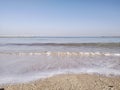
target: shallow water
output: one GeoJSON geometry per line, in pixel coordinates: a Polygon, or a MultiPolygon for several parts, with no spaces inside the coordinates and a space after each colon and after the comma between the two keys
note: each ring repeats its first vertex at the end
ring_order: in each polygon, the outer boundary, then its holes
{"type": "Polygon", "coordinates": [[[25,82],[38,79],[40,78],[44,78],[50,76],[58,74],[67,73],[94,73],[106,75],[120,75],[120,38],[104,38],[92,37],[94,38],[89,37],[83,38],[84,37],[74,38],[42,38],[38,37],[36,38],[0,38],[0,84],[12,83],[25,82]]]}

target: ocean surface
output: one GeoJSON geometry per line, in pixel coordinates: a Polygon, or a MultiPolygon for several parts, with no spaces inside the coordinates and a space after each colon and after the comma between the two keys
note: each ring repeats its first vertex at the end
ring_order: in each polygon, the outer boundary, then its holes
{"type": "Polygon", "coordinates": [[[58,74],[74,73],[78,74],[80,73],[99,74],[109,76],[120,76],[120,38],[106,37],[29,37],[9,38],[5,37],[7,38],[0,38],[0,84],[15,83],[27,82],[30,81],[48,77],[58,74]]]}

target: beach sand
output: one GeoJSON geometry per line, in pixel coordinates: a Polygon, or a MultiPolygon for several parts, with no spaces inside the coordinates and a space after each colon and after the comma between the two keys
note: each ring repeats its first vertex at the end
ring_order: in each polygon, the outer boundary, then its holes
{"type": "Polygon", "coordinates": [[[108,77],[97,75],[80,74],[67,74],[65,75],[58,75],[44,79],[31,82],[22,84],[10,85],[0,86],[2,88],[4,88],[4,90],[120,90],[120,77],[108,77]]]}

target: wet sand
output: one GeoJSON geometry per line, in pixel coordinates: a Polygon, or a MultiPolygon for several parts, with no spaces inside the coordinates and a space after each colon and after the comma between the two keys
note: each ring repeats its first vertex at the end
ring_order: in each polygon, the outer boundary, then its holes
{"type": "Polygon", "coordinates": [[[108,77],[97,75],[80,74],[67,74],[65,75],[58,75],[44,79],[31,82],[27,83],[18,84],[14,85],[10,85],[0,86],[0,87],[5,89],[6,90],[120,90],[120,77],[108,77]]]}

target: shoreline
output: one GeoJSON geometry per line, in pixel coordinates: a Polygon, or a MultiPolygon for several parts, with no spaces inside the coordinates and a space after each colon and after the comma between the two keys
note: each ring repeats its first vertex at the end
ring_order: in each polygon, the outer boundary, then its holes
{"type": "Polygon", "coordinates": [[[0,84],[0,88],[4,88],[6,90],[120,90],[120,76],[113,76],[109,77],[101,75],[91,74],[59,74],[61,75],[57,75],[50,77],[46,78],[37,80],[35,81],[31,81],[27,83],[22,83],[5,85],[1,86],[0,84]]]}

